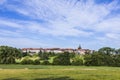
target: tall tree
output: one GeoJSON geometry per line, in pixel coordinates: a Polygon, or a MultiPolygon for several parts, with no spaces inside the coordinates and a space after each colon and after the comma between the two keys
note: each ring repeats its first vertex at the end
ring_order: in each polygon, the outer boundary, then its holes
{"type": "Polygon", "coordinates": [[[120,48],[116,50],[116,54],[120,54],[120,48]]]}
{"type": "Polygon", "coordinates": [[[115,49],[108,47],[105,47],[101,48],[97,51],[100,53],[107,54],[107,55],[112,54],[114,53],[115,49]]]}
{"type": "Polygon", "coordinates": [[[0,63],[5,64],[11,64],[15,63],[15,59],[17,58],[21,58],[21,51],[19,49],[7,46],[0,46],[0,63]]]}
{"type": "Polygon", "coordinates": [[[40,50],[38,54],[39,58],[43,60],[48,60],[49,58],[49,53],[44,51],[43,53],[41,50],[40,50]]]}
{"type": "Polygon", "coordinates": [[[39,55],[40,59],[43,54],[41,50],[38,52],[38,57],[39,55]]]}

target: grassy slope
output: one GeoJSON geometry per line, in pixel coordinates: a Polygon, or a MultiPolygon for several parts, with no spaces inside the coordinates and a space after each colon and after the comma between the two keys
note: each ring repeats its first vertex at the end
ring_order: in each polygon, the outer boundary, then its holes
{"type": "Polygon", "coordinates": [[[0,80],[120,80],[120,68],[118,67],[90,67],[80,66],[82,67],[78,66],[49,66],[33,65],[0,65],[0,80]]]}

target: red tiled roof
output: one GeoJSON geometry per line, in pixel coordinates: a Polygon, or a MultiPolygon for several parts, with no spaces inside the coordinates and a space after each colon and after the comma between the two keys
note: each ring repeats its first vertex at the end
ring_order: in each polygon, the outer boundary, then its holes
{"type": "Polygon", "coordinates": [[[63,49],[57,48],[22,48],[22,50],[59,50],[64,51],[68,50],[81,51],[88,51],[90,49],[78,49],[66,48],[61,48],[63,49]]]}

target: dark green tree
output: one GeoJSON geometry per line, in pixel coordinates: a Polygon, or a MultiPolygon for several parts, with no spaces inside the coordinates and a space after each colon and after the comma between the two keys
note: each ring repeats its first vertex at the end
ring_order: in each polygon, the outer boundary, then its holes
{"type": "Polygon", "coordinates": [[[70,58],[74,58],[75,57],[75,53],[73,52],[69,54],[70,58]]]}
{"type": "Polygon", "coordinates": [[[40,60],[39,59],[35,59],[33,62],[34,65],[39,65],[40,64],[40,60]]]}
{"type": "Polygon", "coordinates": [[[44,52],[46,51],[42,52],[41,49],[38,54],[38,56],[39,56],[41,60],[48,60],[49,58],[49,52],[44,52]]]}
{"type": "Polygon", "coordinates": [[[107,55],[112,54],[115,52],[115,49],[108,47],[105,47],[101,48],[97,51],[100,53],[107,54],[107,55]]]}
{"type": "Polygon", "coordinates": [[[24,64],[34,64],[34,61],[33,60],[28,58],[23,58],[25,59],[21,59],[23,60],[19,63],[24,64]]]}
{"type": "Polygon", "coordinates": [[[69,54],[71,53],[67,52],[65,52],[58,55],[58,56],[53,59],[53,64],[56,65],[70,65],[70,55],[69,54]]]}
{"type": "Polygon", "coordinates": [[[79,55],[75,56],[72,60],[72,65],[78,65],[76,66],[80,65],[83,65],[83,59],[79,56],[81,55],[79,55]]]}
{"type": "Polygon", "coordinates": [[[114,63],[113,54],[109,54],[108,56],[108,54],[104,54],[96,52],[95,53],[86,55],[84,56],[85,64],[85,65],[90,66],[113,66],[115,62],[114,63]]]}
{"type": "Polygon", "coordinates": [[[85,64],[85,65],[90,66],[100,66],[104,65],[103,60],[104,57],[100,54],[96,53],[92,53],[94,54],[88,54],[84,56],[85,64]]]}
{"type": "Polygon", "coordinates": [[[42,65],[50,65],[50,62],[48,60],[44,60],[42,63],[42,65]]]}
{"type": "Polygon", "coordinates": [[[56,55],[55,54],[54,52],[49,52],[49,56],[51,57],[56,55]]]}
{"type": "Polygon", "coordinates": [[[41,58],[43,54],[44,53],[40,50],[38,54],[39,57],[41,58]]]}
{"type": "Polygon", "coordinates": [[[115,66],[120,67],[120,54],[116,54],[115,56],[114,54],[114,65],[112,66],[115,66]]]}
{"type": "Polygon", "coordinates": [[[5,64],[11,64],[15,63],[15,59],[17,58],[21,58],[21,51],[19,49],[7,46],[0,46],[0,63],[5,64]]]}
{"type": "Polygon", "coordinates": [[[116,50],[116,54],[120,54],[120,48],[116,50]]]}

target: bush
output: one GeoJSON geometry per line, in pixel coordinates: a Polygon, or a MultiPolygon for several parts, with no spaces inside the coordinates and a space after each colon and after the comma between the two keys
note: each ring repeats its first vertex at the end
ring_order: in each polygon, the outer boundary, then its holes
{"type": "Polygon", "coordinates": [[[33,61],[34,66],[35,65],[39,65],[40,63],[40,61],[41,60],[37,59],[33,61]]]}
{"type": "Polygon", "coordinates": [[[83,65],[83,59],[82,59],[79,57],[75,57],[74,59],[73,57],[72,65],[83,65]]]}
{"type": "Polygon", "coordinates": [[[115,66],[120,67],[120,53],[119,55],[115,55],[114,58],[114,65],[112,66],[115,66]]]}
{"type": "Polygon", "coordinates": [[[83,65],[83,60],[75,60],[77,61],[72,61],[72,65],[83,65]]]}
{"type": "Polygon", "coordinates": [[[48,60],[44,60],[42,63],[42,65],[50,65],[50,62],[48,60]]]}
{"type": "Polygon", "coordinates": [[[21,62],[21,64],[33,64],[33,60],[24,58],[21,62]]]}
{"type": "Polygon", "coordinates": [[[58,55],[58,56],[53,59],[53,65],[70,65],[70,57],[68,52],[65,52],[58,55]]]}
{"type": "Polygon", "coordinates": [[[7,63],[10,64],[15,64],[16,62],[15,63],[15,58],[13,57],[8,57],[7,59],[7,63]]]}
{"type": "Polygon", "coordinates": [[[15,64],[16,62],[15,63],[15,58],[14,58],[11,56],[12,57],[4,58],[1,60],[0,61],[1,64],[15,64]]]}
{"type": "Polygon", "coordinates": [[[106,54],[96,53],[98,52],[91,54],[87,55],[86,54],[84,58],[85,60],[85,65],[88,66],[114,66],[115,62],[116,63],[112,54],[108,54],[110,55],[106,54]]]}
{"type": "Polygon", "coordinates": [[[104,58],[105,57],[98,53],[94,53],[92,54],[85,55],[84,60],[85,58],[85,65],[88,66],[102,66],[106,63],[103,62],[104,58]]]}
{"type": "Polygon", "coordinates": [[[38,54],[38,56],[39,56],[41,60],[48,60],[49,58],[49,53],[48,52],[44,52],[40,51],[38,54]]]}

